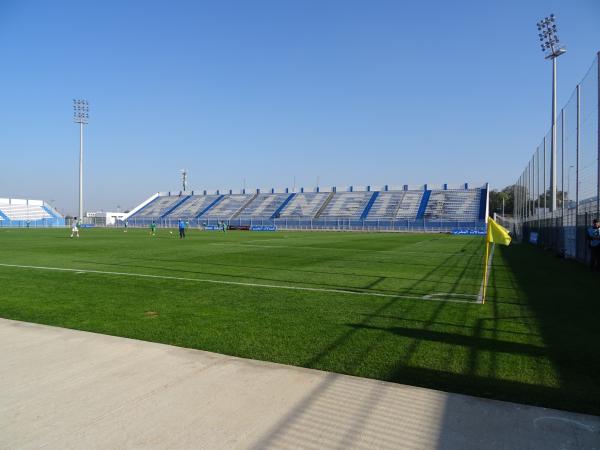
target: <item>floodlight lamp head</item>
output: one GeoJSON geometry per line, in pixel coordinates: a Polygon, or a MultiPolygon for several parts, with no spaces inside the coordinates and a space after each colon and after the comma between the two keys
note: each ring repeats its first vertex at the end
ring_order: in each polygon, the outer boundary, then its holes
{"type": "Polygon", "coordinates": [[[74,123],[87,124],[89,119],[89,106],[87,100],[77,99],[73,99],[74,115],[74,123]]]}
{"type": "Polygon", "coordinates": [[[561,48],[557,45],[560,41],[557,32],[556,18],[554,14],[551,14],[538,23],[538,36],[541,43],[542,50],[546,53],[548,49],[550,51],[546,55],[546,59],[554,59],[567,51],[563,48],[561,48]]]}

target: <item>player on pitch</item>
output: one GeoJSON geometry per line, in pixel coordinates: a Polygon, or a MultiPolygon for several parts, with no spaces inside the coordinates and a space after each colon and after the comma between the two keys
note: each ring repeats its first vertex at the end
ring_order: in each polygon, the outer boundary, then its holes
{"type": "Polygon", "coordinates": [[[78,239],[80,237],[79,232],[79,225],[77,217],[74,217],[72,225],[72,232],[70,236],[70,238],[73,238],[75,235],[78,239]]]}
{"type": "Polygon", "coordinates": [[[180,239],[185,238],[185,222],[181,218],[178,222],[179,235],[180,239]]]}

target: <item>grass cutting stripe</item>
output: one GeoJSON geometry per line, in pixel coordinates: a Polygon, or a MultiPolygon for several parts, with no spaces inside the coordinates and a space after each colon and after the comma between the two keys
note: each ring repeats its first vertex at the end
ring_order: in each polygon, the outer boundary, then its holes
{"type": "Polygon", "coordinates": [[[412,300],[439,301],[458,303],[478,303],[478,301],[462,300],[448,298],[444,298],[444,295],[451,296],[461,295],[459,294],[435,293],[419,296],[408,296],[399,294],[397,295],[372,292],[344,290],[340,289],[314,288],[308,287],[277,285],[217,280],[182,277],[124,272],[102,271],[96,270],[54,267],[23,265],[10,264],[0,263],[0,267],[5,267],[38,270],[59,271],[69,272],[121,276],[125,276],[171,280],[229,285],[275,289],[279,289],[303,291],[345,294],[350,295],[377,296],[376,297],[407,299],[412,300]]]}

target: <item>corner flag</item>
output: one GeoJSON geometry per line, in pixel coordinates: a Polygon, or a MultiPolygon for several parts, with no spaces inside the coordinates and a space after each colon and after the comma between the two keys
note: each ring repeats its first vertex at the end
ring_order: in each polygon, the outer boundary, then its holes
{"type": "Polygon", "coordinates": [[[507,246],[511,243],[512,238],[510,237],[509,232],[505,228],[498,224],[491,218],[489,218],[488,223],[487,237],[486,240],[489,243],[496,243],[507,246]]]}
{"type": "Polygon", "coordinates": [[[497,244],[508,246],[511,242],[512,239],[509,234],[508,230],[495,222],[492,218],[488,218],[486,241],[485,262],[481,296],[481,303],[485,303],[485,302],[489,272],[489,266],[493,257],[493,246],[492,249],[491,255],[489,251],[490,244],[499,243],[497,244]]]}

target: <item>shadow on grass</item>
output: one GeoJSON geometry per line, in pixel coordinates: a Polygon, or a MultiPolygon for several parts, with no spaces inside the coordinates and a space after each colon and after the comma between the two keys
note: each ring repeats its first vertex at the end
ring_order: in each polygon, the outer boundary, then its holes
{"type": "Polygon", "coordinates": [[[461,334],[433,331],[424,329],[420,329],[400,327],[379,327],[360,324],[347,324],[351,328],[383,331],[396,335],[420,340],[421,341],[430,341],[453,345],[461,346],[472,349],[473,352],[486,351],[501,353],[515,353],[532,356],[543,356],[547,355],[547,349],[543,347],[515,342],[503,341],[492,338],[485,338],[476,335],[472,336],[461,334]]]}
{"type": "MultiPolygon", "coordinates": [[[[326,361],[351,342],[360,342],[345,362],[345,368],[360,367],[387,334],[404,342],[393,361],[395,368],[385,376],[386,380],[498,399],[596,414],[600,414],[600,353],[596,350],[600,337],[598,322],[600,303],[597,299],[600,283],[584,267],[563,262],[531,248],[516,245],[500,251],[497,257],[502,263],[495,267],[490,278],[489,302],[485,305],[456,306],[441,302],[427,310],[428,317],[415,321],[415,327],[392,323],[411,319],[416,303],[404,304],[401,314],[386,314],[399,300],[393,298],[364,316],[361,322],[347,324],[348,330],[301,365],[321,369],[326,361]],[[447,371],[427,366],[425,354],[432,344],[455,347],[467,355],[460,368],[447,371]],[[439,325],[445,322],[441,318],[451,307],[457,323],[466,322],[467,326],[455,332],[449,330],[439,331],[439,325]],[[376,319],[384,316],[390,325],[382,326],[376,319]],[[508,301],[507,291],[513,289],[515,299],[508,301]],[[353,338],[358,334],[362,335],[362,341],[353,338]],[[473,307],[480,310],[469,312],[473,307]]],[[[422,275],[414,284],[427,281],[434,273],[442,274],[449,269],[445,266],[450,262],[448,257],[422,275]]],[[[455,286],[460,284],[464,271],[456,278],[455,286]]],[[[452,356],[446,355],[448,364],[453,364],[452,356]]]]}
{"type": "Polygon", "coordinates": [[[586,266],[570,261],[561,260],[548,253],[527,244],[521,244],[501,249],[500,256],[513,275],[515,286],[522,294],[524,307],[537,319],[535,324],[529,321],[530,327],[537,326],[554,368],[559,377],[560,386],[554,396],[548,398],[548,405],[596,414],[600,414],[600,352],[597,347],[600,340],[600,277],[590,272],[586,266]]]}
{"type": "MultiPolygon", "coordinates": [[[[356,334],[358,328],[351,328],[328,345],[327,345],[318,353],[301,365],[308,367],[319,367],[319,363],[338,348],[341,347],[356,334]]],[[[435,265],[418,280],[415,280],[413,284],[406,289],[407,291],[416,287],[421,283],[426,282],[429,277],[442,275],[452,269],[449,264],[453,257],[452,255],[445,258],[435,265]]],[[[374,311],[366,315],[365,319],[358,325],[368,325],[373,317],[379,315],[394,306],[400,299],[399,298],[389,300],[374,311]]],[[[361,351],[355,353],[353,360],[357,366],[361,362],[378,342],[374,341],[361,351]]],[[[470,244],[472,252],[469,258],[471,260],[476,258],[478,248],[477,243],[470,244]]],[[[436,308],[430,322],[434,321],[437,315],[446,305],[442,302],[436,308]]],[[[410,310],[416,308],[417,304],[413,303],[405,306],[405,313],[410,310]]],[[[455,284],[460,284],[460,278],[457,278],[455,284]]]]}
{"type": "MultiPolygon", "coordinates": [[[[554,292],[554,301],[565,302],[556,292],[560,279],[561,267],[547,261],[538,261],[549,255],[524,254],[530,250],[507,249],[508,268],[514,261],[515,278],[502,277],[503,282],[512,283],[512,288],[522,288],[521,300],[508,308],[520,310],[514,315],[502,310],[507,306],[494,301],[493,294],[499,291],[498,277],[490,277],[490,300],[488,304],[474,306],[481,309],[482,315],[474,319],[474,325],[464,327],[439,320],[442,310],[455,306],[444,304],[436,305],[429,314],[429,320],[406,319],[400,315],[384,314],[398,301],[393,299],[365,315],[361,322],[347,324],[349,329],[303,365],[316,367],[359,333],[373,333],[370,341],[351,354],[350,366],[359,366],[385,334],[408,339],[411,345],[399,350],[394,369],[389,372],[387,380],[391,381],[508,401],[518,401],[535,405],[600,414],[598,398],[597,351],[589,367],[573,367],[562,352],[578,341],[561,335],[567,330],[559,325],[566,319],[554,313],[566,311],[561,306],[553,313],[548,291],[536,289],[535,267],[543,266],[549,279],[547,289],[554,292]],[[410,365],[420,346],[427,343],[441,344],[466,350],[468,356],[463,373],[410,365]],[[504,354],[551,362],[561,376],[559,387],[538,383],[535,376],[529,378],[530,382],[507,380],[504,354]],[[417,328],[398,326],[377,326],[370,323],[377,318],[414,323],[417,328]],[[531,338],[542,344],[502,340],[499,336],[509,334],[521,339],[531,338]],[[462,328],[456,332],[431,330],[427,328],[443,325],[462,328]],[[528,328],[528,333],[501,328],[507,324],[528,328]],[[571,381],[582,383],[581,389],[574,390],[575,385],[568,381],[569,373],[577,370],[571,381]]],[[[315,425],[340,430],[338,415],[332,413],[338,405],[345,405],[339,416],[350,416],[348,405],[360,402],[360,412],[352,416],[352,424],[342,429],[343,433],[333,432],[327,435],[332,447],[345,448],[363,434],[383,447],[388,443],[377,438],[388,439],[392,448],[411,439],[429,448],[448,448],[471,436],[473,419],[468,412],[475,404],[451,396],[443,407],[423,400],[428,396],[403,398],[401,411],[395,411],[396,405],[386,404],[387,415],[382,419],[378,414],[376,434],[372,436],[373,411],[389,400],[376,387],[365,395],[358,386],[347,389],[336,387],[337,374],[328,374],[325,379],[252,447],[324,445],[320,441],[311,442],[310,437],[315,425]],[[405,421],[412,416],[411,411],[428,411],[436,426],[436,418],[442,418],[438,429],[428,429],[430,422],[413,428],[405,421]],[[437,442],[425,441],[432,435],[437,442]]],[[[558,447],[575,439],[584,446],[595,439],[594,433],[577,423],[567,423],[564,429],[538,430],[535,423],[524,425],[516,419],[509,424],[536,430],[521,445],[538,445],[541,436],[558,447]]],[[[523,409],[504,404],[498,406],[479,402],[475,408],[482,417],[482,428],[493,416],[492,411],[502,417],[523,409]]],[[[597,331],[591,326],[598,321],[596,315],[578,322],[567,331],[579,328],[582,333],[579,339],[589,339],[588,344],[595,347],[598,341],[597,331]]],[[[579,294],[584,297],[565,309],[582,316],[578,308],[597,298],[587,297],[596,284],[576,266],[575,270],[588,287],[579,294]]],[[[517,442],[509,428],[499,432],[499,425],[494,424],[487,432],[489,442],[502,443],[517,442]]],[[[423,281],[435,271],[444,271],[445,260],[422,276],[423,281]]],[[[405,315],[410,313],[411,304],[402,311],[405,315]]],[[[598,312],[597,302],[591,311],[598,312]]]]}

